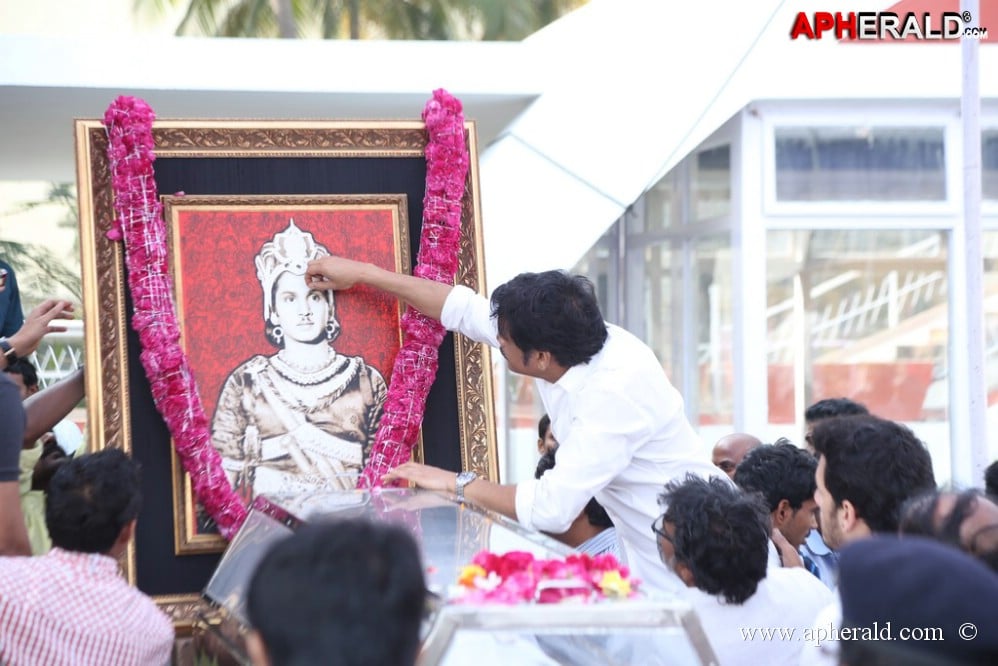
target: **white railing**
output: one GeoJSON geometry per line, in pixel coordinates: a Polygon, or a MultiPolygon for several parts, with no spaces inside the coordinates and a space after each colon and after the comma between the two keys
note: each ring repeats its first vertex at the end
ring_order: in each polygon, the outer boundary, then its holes
{"type": "MultiPolygon", "coordinates": [[[[902,272],[895,270],[886,274],[879,285],[862,285],[862,275],[855,271],[847,271],[812,288],[810,295],[814,301],[834,291],[841,295],[836,299],[826,303],[819,311],[810,313],[809,330],[810,343],[814,349],[836,348],[844,342],[857,340],[877,332],[896,328],[902,321],[946,300],[946,276],[944,271],[924,271],[911,270],[902,272]],[[850,288],[851,282],[860,282],[850,288]]],[[[770,362],[789,362],[793,345],[794,325],[791,314],[793,299],[788,299],[766,310],[768,321],[778,320],[770,326],[768,350],[770,362]]]]}
{"type": "Polygon", "coordinates": [[[43,388],[56,382],[77,369],[84,362],[83,341],[83,320],[73,320],[65,322],[67,332],[51,333],[45,336],[38,348],[29,358],[38,370],[39,384],[43,388]]]}

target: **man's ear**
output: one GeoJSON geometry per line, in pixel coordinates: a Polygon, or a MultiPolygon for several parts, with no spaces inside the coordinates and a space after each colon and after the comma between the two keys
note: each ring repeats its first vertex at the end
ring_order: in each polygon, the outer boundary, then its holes
{"type": "Polygon", "coordinates": [[[246,639],[247,652],[253,666],[270,666],[270,662],[265,645],[258,631],[251,630],[246,639]]]}
{"type": "Polygon", "coordinates": [[[126,551],[129,543],[133,540],[137,519],[133,519],[123,526],[115,542],[108,553],[108,555],[116,559],[120,558],[126,551]]]}
{"type": "Polygon", "coordinates": [[[836,517],[840,524],[841,530],[843,534],[848,534],[854,531],[861,520],[855,507],[849,500],[843,500],[836,512],[836,517]]]}
{"type": "Polygon", "coordinates": [[[793,515],[793,510],[788,500],[786,499],[781,499],[776,508],[772,513],[772,518],[773,526],[777,528],[782,528],[793,515]]]}
{"type": "Polygon", "coordinates": [[[686,586],[692,588],[696,587],[695,577],[691,569],[684,563],[677,561],[674,566],[674,570],[676,574],[686,586]]]}
{"type": "Polygon", "coordinates": [[[539,369],[543,372],[547,370],[553,361],[553,357],[550,351],[536,351],[537,357],[537,362],[539,369]]]}

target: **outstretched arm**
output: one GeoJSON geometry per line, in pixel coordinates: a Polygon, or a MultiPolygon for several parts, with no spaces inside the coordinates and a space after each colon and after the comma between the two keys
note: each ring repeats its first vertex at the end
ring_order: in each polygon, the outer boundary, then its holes
{"type": "MultiPolygon", "coordinates": [[[[514,520],[517,520],[515,501],[516,485],[503,485],[479,478],[465,486],[465,497],[480,506],[502,514],[514,520]]],[[[401,465],[385,475],[384,481],[389,482],[402,480],[411,482],[417,487],[453,493],[456,491],[456,473],[423,464],[409,462],[401,465]]]]}
{"type": "Polygon", "coordinates": [[[374,265],[334,256],[329,256],[309,262],[305,279],[311,289],[338,290],[348,289],[357,284],[365,284],[394,295],[429,317],[439,320],[443,305],[454,286],[418,277],[401,274],[386,270],[374,265]]]}
{"type": "Polygon", "coordinates": [[[55,426],[61,420],[67,416],[84,397],[84,371],[82,367],[62,380],[28,398],[23,404],[27,417],[24,438],[25,443],[32,443],[55,426]]]}

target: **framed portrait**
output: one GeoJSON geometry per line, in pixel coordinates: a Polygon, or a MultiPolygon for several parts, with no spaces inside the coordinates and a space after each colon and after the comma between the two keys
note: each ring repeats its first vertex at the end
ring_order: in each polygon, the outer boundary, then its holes
{"type": "MultiPolygon", "coordinates": [[[[298,243],[407,272],[418,255],[426,174],[426,130],[420,121],[365,121],[161,120],[154,122],[155,177],[170,238],[170,260],[182,340],[209,421],[227,416],[246,421],[256,412],[253,436],[213,437],[232,483],[249,499],[257,490],[298,481],[277,463],[303,453],[310,474],[335,483],[356,475],[357,452],[340,434],[321,446],[287,406],[264,417],[237,395],[260,370],[252,364],[280,365],[286,376],[273,375],[272,381],[298,382],[299,392],[272,391],[290,402],[323,400],[323,391],[308,383],[313,372],[334,374],[312,354],[347,359],[365,376],[368,393],[376,392],[377,375],[390,384],[394,354],[400,343],[398,302],[359,288],[334,293],[334,302],[318,303],[299,342],[326,340],[286,364],[273,340],[278,332],[286,342],[292,306],[277,308],[267,266],[276,261],[274,243],[284,247],[292,234],[298,243]],[[267,419],[311,435],[289,447],[267,419]],[[337,331],[326,313],[335,308],[337,331]],[[332,448],[344,455],[317,457],[332,448]]],[[[75,127],[80,211],[89,443],[93,450],[114,446],[128,451],[143,467],[143,503],[134,541],[122,565],[129,580],[158,601],[182,633],[188,629],[224,543],[200,517],[189,486],[175,461],[170,434],[154,403],[139,355],[142,349],[131,325],[132,310],[122,243],[107,237],[114,217],[106,132],[99,120],[78,120],[75,127]]],[[[492,375],[488,348],[449,333],[440,348],[439,368],[426,405],[417,457],[445,469],[470,469],[498,481],[492,375]]],[[[461,239],[456,282],[485,294],[475,131],[471,121],[464,124],[470,158],[461,218],[461,239]]]]}
{"type": "MultiPolygon", "coordinates": [[[[375,437],[395,357],[401,346],[401,303],[389,294],[364,286],[339,292],[309,291],[303,276],[308,261],[332,254],[362,260],[394,272],[411,274],[406,195],[378,195],[162,196],[182,346],[195,375],[212,434],[212,443],[222,456],[226,474],[248,506],[259,494],[291,494],[334,487],[352,489],[375,437]]],[[[227,544],[194,499],[190,477],[172,454],[175,542],[176,553],[222,552],[227,544]]],[[[413,452],[416,460],[423,460],[421,438],[413,452]]]]}

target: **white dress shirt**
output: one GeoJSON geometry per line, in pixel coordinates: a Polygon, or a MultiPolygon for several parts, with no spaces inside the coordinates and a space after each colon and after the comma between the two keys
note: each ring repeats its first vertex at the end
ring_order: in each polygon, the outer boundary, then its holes
{"type": "MultiPolygon", "coordinates": [[[[657,500],[666,482],[690,473],[705,477],[720,474],[685,416],[682,397],[670,383],[652,350],[629,332],[608,324],[608,337],[603,349],[587,363],[570,368],[555,384],[537,378],[538,393],[551,420],[552,431],[559,444],[557,465],[538,479],[518,483],[515,501],[517,520],[531,528],[553,533],[564,533],[594,495],[614,522],[618,538],[633,576],[641,580],[646,593],[676,593],[683,584],[660,560],[650,523],[662,513],[657,500]]],[[[490,301],[459,285],[453,289],[442,308],[441,321],[448,328],[477,341],[498,347],[496,322],[491,317],[490,301]]]]}
{"type": "Polygon", "coordinates": [[[769,666],[796,664],[807,645],[804,639],[819,611],[832,600],[832,593],[812,574],[800,567],[788,568],[768,568],[766,577],[760,581],[756,593],[741,605],[729,604],[720,597],[708,594],[696,588],[688,588],[684,596],[692,603],[705,633],[721,666],[769,666]]]}

